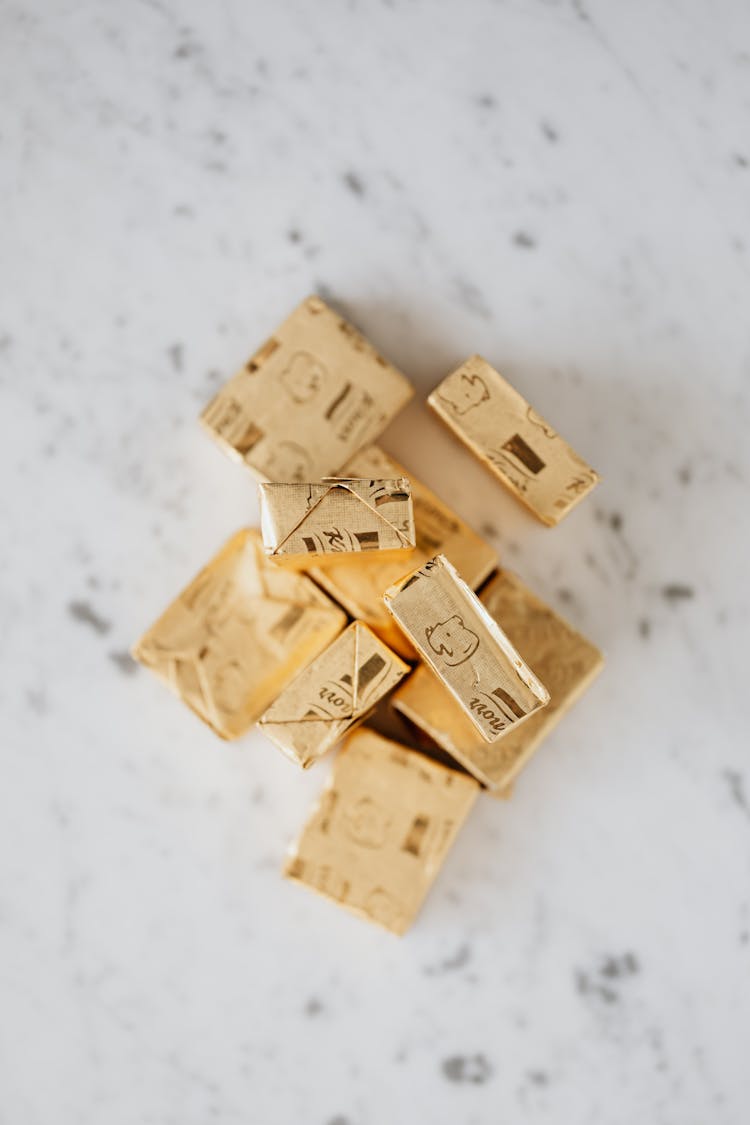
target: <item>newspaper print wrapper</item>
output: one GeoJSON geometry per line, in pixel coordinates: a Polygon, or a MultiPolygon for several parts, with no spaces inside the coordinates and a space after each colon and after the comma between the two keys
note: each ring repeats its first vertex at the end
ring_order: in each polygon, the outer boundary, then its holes
{"type": "Polygon", "coordinates": [[[266,559],[258,530],[247,529],[235,534],[134,646],[133,656],[157,675],[222,738],[233,739],[245,732],[298,672],[312,660],[339,634],[346,624],[346,615],[306,576],[277,567],[266,559]]]}
{"type": "Polygon", "coordinates": [[[428,397],[428,405],[447,426],[510,491],[544,523],[551,526],[557,524],[599,481],[598,475],[554,430],[499,373],[480,356],[475,355],[442,381],[428,397]]]}
{"type": "Polygon", "coordinates": [[[487,743],[478,734],[450,693],[426,665],[421,665],[398,690],[392,701],[395,709],[492,790],[492,795],[503,797],[542,742],[585,691],[602,669],[604,661],[599,650],[536,596],[512,573],[503,571],[491,580],[480,596],[487,612],[500,623],[512,642],[523,652],[550,692],[550,703],[519,726],[512,728],[493,743],[487,743]]]}
{"type": "Polygon", "coordinates": [[[367,718],[379,701],[402,680],[411,669],[361,622],[354,622],[288,685],[259,720],[259,728],[293,761],[304,768],[309,767],[332,748],[350,729],[367,718]]]}
{"type": "Polygon", "coordinates": [[[438,764],[364,727],[350,735],[334,763],[332,774],[296,844],[291,848],[283,874],[396,934],[403,934],[414,920],[460,828],[478,797],[479,785],[473,778],[438,764]]]}
{"type": "Polygon", "coordinates": [[[200,415],[203,425],[232,457],[245,463],[259,480],[309,482],[336,473],[357,449],[373,441],[410,399],[414,391],[407,379],[380,355],[349,323],[337,315],[317,296],[304,301],[236,375],[215,396],[200,415]]]}
{"type": "Polygon", "coordinates": [[[416,538],[414,554],[382,561],[380,557],[369,557],[367,566],[356,565],[356,560],[329,558],[325,566],[308,567],[307,572],[354,617],[363,621],[394,650],[407,659],[416,659],[417,653],[384,606],[383,592],[406,573],[421,565],[439,552],[445,554],[472,588],[480,586],[497,567],[496,551],[421,482],[378,446],[373,445],[357,453],[342,470],[351,476],[381,478],[406,476],[410,479],[416,538]]]}
{"type": "Polygon", "coordinates": [[[385,593],[384,599],[389,610],[426,662],[451,692],[485,742],[492,742],[508,729],[524,720],[549,701],[549,694],[497,623],[443,555],[438,555],[385,593]]]}
{"type": "Polygon", "coordinates": [[[410,566],[410,554],[416,543],[410,484],[406,477],[388,479],[327,478],[319,483],[262,483],[258,485],[264,546],[268,556],[279,562],[298,567],[308,566],[312,560],[321,565],[346,555],[350,562],[373,560],[394,555],[400,558],[404,569],[410,566]]]}

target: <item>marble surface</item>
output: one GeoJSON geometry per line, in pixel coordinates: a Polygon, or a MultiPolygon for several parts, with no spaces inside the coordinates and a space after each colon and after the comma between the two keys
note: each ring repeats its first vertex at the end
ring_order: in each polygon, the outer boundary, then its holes
{"type": "Polygon", "coordinates": [[[0,1120],[17,1125],[162,1125],[452,1123],[740,1123],[749,1119],[750,791],[747,670],[750,375],[750,13],[744,0],[513,2],[200,3],[9,0],[1,6],[0,93],[3,300],[0,309],[3,660],[0,816],[0,1120]],[[257,736],[225,746],[127,657],[128,645],[228,535],[257,514],[252,481],[200,432],[195,417],[206,399],[300,298],[315,290],[337,302],[416,383],[421,397],[468,352],[480,351],[513,380],[603,474],[603,486],[557,530],[539,527],[414,403],[383,440],[495,542],[507,564],[606,650],[607,672],[530,765],[509,805],[482,798],[412,932],[399,941],[279,879],[281,859],[327,769],[301,774],[257,736]]]}

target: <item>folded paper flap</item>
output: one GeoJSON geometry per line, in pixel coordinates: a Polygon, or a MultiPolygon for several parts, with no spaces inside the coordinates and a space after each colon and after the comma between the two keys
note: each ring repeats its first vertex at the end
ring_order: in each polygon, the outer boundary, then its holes
{"type": "Polygon", "coordinates": [[[371,708],[373,699],[381,693],[384,686],[396,683],[409,668],[361,623],[355,621],[310,665],[304,669],[263,715],[260,723],[335,722],[357,719],[371,708]]]}
{"type": "Polygon", "coordinates": [[[291,546],[296,535],[309,527],[311,534],[324,529],[325,538],[338,543],[342,534],[351,530],[359,541],[367,531],[368,540],[409,548],[413,546],[413,518],[410,504],[407,509],[408,516],[404,518],[404,505],[410,501],[409,481],[405,478],[386,480],[341,479],[302,485],[265,484],[260,486],[264,535],[267,547],[275,554],[282,554],[291,546]],[[401,507],[400,519],[406,532],[396,524],[391,510],[394,504],[401,507]],[[300,512],[300,500],[305,506],[300,512]]]}

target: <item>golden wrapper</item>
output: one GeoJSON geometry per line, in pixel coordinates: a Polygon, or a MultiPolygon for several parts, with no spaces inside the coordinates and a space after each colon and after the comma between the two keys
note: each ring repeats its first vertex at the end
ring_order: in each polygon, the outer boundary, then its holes
{"type": "Polygon", "coordinates": [[[483,739],[491,743],[511,727],[523,721],[549,701],[549,693],[525,662],[498,624],[444,556],[440,554],[384,593],[384,600],[389,610],[424,659],[450,691],[483,739]]]}
{"type": "Polygon", "coordinates": [[[372,731],[361,729],[351,734],[334,763],[332,775],[283,868],[286,876],[318,892],[359,915],[402,935],[413,921],[460,828],[476,799],[480,788],[474,779],[438,764],[372,731]]]}
{"type": "Polygon", "coordinates": [[[223,738],[233,739],[246,731],[297,673],[314,659],[346,625],[346,615],[306,576],[277,567],[266,559],[258,530],[248,529],[236,533],[134,646],[133,656],[157,674],[179,697],[223,738]]]}
{"type": "Polygon", "coordinates": [[[259,488],[262,533],[266,553],[276,561],[304,567],[314,558],[321,564],[339,557],[356,555],[370,559],[397,552],[405,569],[416,541],[410,484],[405,477],[387,479],[330,478],[316,483],[260,483],[259,488]]]}
{"type": "Polygon", "coordinates": [[[474,355],[442,381],[427,399],[428,405],[449,428],[509,490],[545,524],[555,526],[599,481],[598,475],[552,428],[499,373],[480,356],[474,355]]]}
{"type": "Polygon", "coordinates": [[[494,796],[509,796],[508,789],[541,743],[584,692],[603,667],[603,657],[596,647],[536,596],[512,573],[502,570],[483,590],[480,601],[531,663],[550,693],[550,703],[518,727],[512,728],[495,742],[489,744],[481,738],[446,688],[427,666],[421,665],[399,689],[392,700],[395,708],[493,791],[494,796]]]}
{"type": "Polygon", "coordinates": [[[244,462],[259,480],[306,482],[336,473],[357,449],[373,441],[411,397],[414,389],[399,371],[379,355],[364,337],[316,296],[304,301],[249,361],[215,396],[202,413],[201,422],[230,455],[244,462]]]}
{"type": "Polygon", "coordinates": [[[496,552],[426,486],[380,448],[373,445],[356,454],[341,471],[353,476],[367,478],[393,478],[405,475],[410,479],[417,547],[411,556],[394,557],[386,561],[372,557],[366,566],[353,565],[351,560],[330,558],[324,567],[316,566],[307,568],[310,575],[354,617],[363,621],[393,649],[408,659],[414,659],[417,654],[385,608],[382,596],[384,591],[408,571],[422,564],[439,552],[447,556],[471,587],[478,588],[498,566],[496,552]]]}
{"type": "Polygon", "coordinates": [[[362,623],[354,622],[341,634],[286,687],[259,720],[259,727],[292,760],[304,768],[309,767],[327,752],[354,726],[369,716],[376,704],[409,672],[410,668],[362,623]]]}

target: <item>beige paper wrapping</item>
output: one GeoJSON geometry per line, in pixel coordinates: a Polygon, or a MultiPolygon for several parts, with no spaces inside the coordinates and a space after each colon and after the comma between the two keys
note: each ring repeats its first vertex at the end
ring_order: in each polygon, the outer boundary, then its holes
{"type": "Polygon", "coordinates": [[[236,375],[217,394],[202,412],[201,422],[230,455],[244,462],[259,480],[310,482],[337,472],[356,450],[373,441],[411,397],[414,391],[406,378],[380,355],[349,323],[337,315],[317,296],[304,301],[236,375]]]}
{"type": "Polygon", "coordinates": [[[368,562],[394,552],[402,559],[404,568],[408,568],[415,541],[414,520],[409,480],[404,477],[387,479],[331,478],[313,483],[260,483],[259,488],[262,533],[266,553],[276,561],[305,567],[314,559],[320,564],[354,555],[368,562]]]}
{"type": "Polygon", "coordinates": [[[293,761],[304,768],[309,767],[332,748],[353,726],[365,719],[376,705],[409,671],[409,667],[362,623],[355,621],[286,687],[259,720],[259,728],[293,761]]]}
{"type": "Polygon", "coordinates": [[[503,631],[444,556],[439,555],[386,592],[385,599],[387,607],[423,658],[451,692],[484,740],[491,743],[512,726],[523,721],[549,701],[549,694],[519,654],[503,631]]]}
{"type": "Polygon", "coordinates": [[[497,566],[496,552],[428,488],[379,447],[371,446],[353,457],[341,471],[356,477],[389,478],[405,475],[410,479],[417,546],[413,554],[405,558],[369,559],[367,566],[352,565],[351,559],[330,560],[323,566],[308,567],[308,573],[354,617],[363,621],[392,648],[408,659],[415,659],[417,654],[385,608],[382,595],[386,589],[414,567],[421,565],[438,552],[445,554],[473,588],[480,586],[497,566]]]}
{"type": "Polygon", "coordinates": [[[407,719],[425,732],[444,750],[493,790],[493,796],[506,796],[506,786],[512,784],[541,743],[584,692],[603,667],[603,657],[597,648],[538,598],[512,573],[504,571],[494,577],[480,595],[487,611],[503,628],[511,640],[524,654],[549,690],[550,702],[521,725],[510,730],[492,744],[480,737],[450,693],[427,666],[421,665],[398,690],[393,699],[393,706],[407,719]]]}
{"type": "Polygon", "coordinates": [[[599,481],[598,475],[552,428],[499,373],[480,356],[474,355],[442,381],[428,397],[427,402],[431,409],[501,482],[545,524],[556,525],[599,481]]]}
{"type": "Polygon", "coordinates": [[[316,585],[303,575],[277,567],[266,560],[258,530],[247,529],[235,534],[132,648],[134,657],[157,674],[174,692],[224,739],[236,738],[249,728],[301,668],[315,658],[346,625],[346,615],[316,585]]]}
{"type": "Polygon", "coordinates": [[[476,781],[368,730],[361,729],[351,734],[335,761],[332,775],[295,845],[291,849],[283,874],[318,892],[359,915],[402,935],[413,921],[480,789],[476,781]]]}

